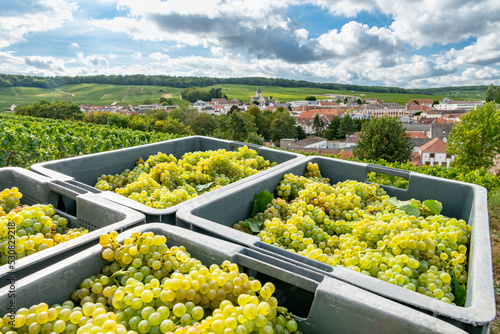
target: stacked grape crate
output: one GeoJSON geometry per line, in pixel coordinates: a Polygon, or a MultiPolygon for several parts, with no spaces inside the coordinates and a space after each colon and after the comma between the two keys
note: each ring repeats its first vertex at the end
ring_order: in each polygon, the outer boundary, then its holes
{"type": "MultiPolygon", "coordinates": [[[[16,305],[22,306],[13,317],[4,316],[2,331],[56,332],[125,333],[254,333],[431,333],[466,333],[452,325],[354,286],[271,257],[244,247],[166,224],[145,224],[118,235],[110,233],[101,237],[100,244],[23,279],[16,291],[16,305]]],[[[8,288],[1,288],[0,293],[0,308],[9,310],[8,288]]]]}
{"type": "Polygon", "coordinates": [[[489,233],[486,190],[480,186],[379,166],[320,157],[311,157],[262,176],[257,180],[193,202],[177,212],[177,224],[185,228],[240,244],[265,254],[340,280],[446,321],[471,333],[485,333],[496,314],[489,233]],[[406,178],[409,182],[407,190],[365,182],[369,172],[406,178]]]}
{"type": "Polygon", "coordinates": [[[183,138],[129,148],[75,157],[36,164],[31,167],[33,171],[59,180],[75,187],[82,193],[90,192],[145,214],[147,222],[161,222],[174,224],[176,211],[195,197],[204,195],[210,191],[218,191],[254,180],[259,175],[285,166],[295,161],[305,159],[303,155],[268,148],[251,144],[198,136],[192,136],[183,138]]]}
{"type": "Polygon", "coordinates": [[[113,230],[122,231],[130,227],[145,223],[144,215],[101,198],[93,194],[79,194],[68,187],[62,186],[56,181],[27,170],[15,168],[0,168],[0,202],[1,246],[0,286],[10,285],[24,277],[59,261],[88,247],[98,241],[100,233],[108,233],[113,230]]]}

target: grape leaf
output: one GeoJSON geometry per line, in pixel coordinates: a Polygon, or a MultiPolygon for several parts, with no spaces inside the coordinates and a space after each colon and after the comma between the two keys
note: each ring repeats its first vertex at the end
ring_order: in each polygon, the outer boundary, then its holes
{"type": "Polygon", "coordinates": [[[413,216],[417,217],[420,215],[420,211],[418,203],[414,200],[408,201],[401,201],[396,199],[398,198],[394,197],[390,197],[388,201],[389,204],[397,207],[402,210],[407,214],[410,215],[415,215],[413,216]]]}
{"type": "Polygon", "coordinates": [[[464,286],[465,285],[460,284],[457,279],[455,270],[453,270],[452,283],[453,290],[455,298],[454,303],[458,306],[464,306],[466,298],[466,290],[464,286]]]}
{"type": "Polygon", "coordinates": [[[391,197],[388,199],[388,203],[393,206],[399,207],[399,203],[400,201],[396,199],[398,198],[394,197],[391,197]]]}
{"type": "Polygon", "coordinates": [[[252,217],[259,212],[263,212],[267,209],[267,204],[271,202],[274,198],[274,196],[266,190],[265,191],[258,193],[254,195],[254,204],[253,211],[251,215],[252,217]]]}
{"type": "Polygon", "coordinates": [[[399,208],[405,212],[406,214],[415,216],[416,217],[420,216],[420,212],[419,208],[411,204],[406,204],[399,207],[399,208]]]}
{"type": "Polygon", "coordinates": [[[243,226],[251,227],[249,228],[253,231],[251,232],[257,233],[261,230],[264,224],[264,222],[262,221],[257,221],[250,218],[245,220],[244,219],[243,226]]]}
{"type": "Polygon", "coordinates": [[[212,186],[214,182],[209,182],[211,183],[197,185],[196,187],[196,191],[199,192],[200,192],[206,189],[211,187],[212,186]]]}
{"type": "Polygon", "coordinates": [[[440,214],[440,213],[442,209],[442,204],[434,200],[426,200],[425,202],[424,200],[424,205],[428,207],[432,213],[436,214],[436,215],[440,214]]]}

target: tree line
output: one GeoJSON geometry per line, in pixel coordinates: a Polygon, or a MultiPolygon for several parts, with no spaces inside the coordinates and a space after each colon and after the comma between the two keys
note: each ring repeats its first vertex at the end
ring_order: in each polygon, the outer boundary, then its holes
{"type": "Polygon", "coordinates": [[[206,101],[210,101],[214,98],[228,98],[227,95],[222,93],[222,88],[213,88],[208,91],[203,89],[199,87],[193,86],[195,87],[189,87],[184,89],[181,93],[182,99],[186,100],[193,103],[197,102],[199,100],[206,101]]]}
{"type": "Polygon", "coordinates": [[[88,83],[105,84],[130,85],[143,85],[166,86],[180,88],[186,88],[195,86],[199,87],[203,87],[221,84],[242,84],[256,86],[299,87],[339,90],[347,90],[363,92],[386,93],[417,94],[421,94],[438,95],[444,91],[455,90],[464,90],[479,89],[484,91],[487,87],[485,86],[449,87],[418,89],[408,89],[396,87],[369,86],[335,83],[317,83],[300,80],[296,80],[277,78],[251,77],[231,78],[193,77],[182,77],[163,75],[105,75],[83,76],[66,76],[46,77],[4,74],[0,74],[0,87],[12,87],[18,86],[48,88],[55,88],[63,85],[88,83]]]}

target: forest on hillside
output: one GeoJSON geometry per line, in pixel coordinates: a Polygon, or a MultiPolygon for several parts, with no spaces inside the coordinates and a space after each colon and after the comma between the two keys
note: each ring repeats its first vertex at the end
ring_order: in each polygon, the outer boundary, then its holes
{"type": "Polygon", "coordinates": [[[167,86],[181,88],[194,87],[192,86],[202,87],[220,84],[243,84],[257,86],[298,87],[320,88],[324,89],[341,90],[348,90],[360,92],[387,93],[439,95],[452,89],[455,91],[467,91],[476,90],[485,91],[488,86],[437,87],[439,88],[413,89],[408,89],[395,87],[368,86],[334,83],[318,83],[299,80],[295,80],[276,78],[252,77],[230,78],[196,77],[180,77],[164,75],[119,75],[69,76],[47,77],[4,74],[0,74],[0,87],[14,87],[18,86],[46,88],[54,88],[70,84],[92,83],[101,84],[134,85],[144,85],[167,86]]]}

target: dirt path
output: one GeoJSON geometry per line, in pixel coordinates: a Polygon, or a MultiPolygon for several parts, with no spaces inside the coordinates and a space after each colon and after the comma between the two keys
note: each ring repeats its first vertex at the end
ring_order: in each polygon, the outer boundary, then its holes
{"type": "Polygon", "coordinates": [[[172,94],[170,93],[166,94],[164,94],[163,97],[167,98],[171,98],[172,96],[172,94]]]}
{"type": "Polygon", "coordinates": [[[20,95],[13,89],[15,88],[11,88],[15,95],[18,96],[20,95]]]}
{"type": "Polygon", "coordinates": [[[62,90],[57,90],[57,92],[64,94],[69,94],[67,95],[75,96],[75,94],[67,92],[61,91],[62,90]]]}

